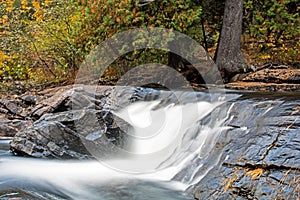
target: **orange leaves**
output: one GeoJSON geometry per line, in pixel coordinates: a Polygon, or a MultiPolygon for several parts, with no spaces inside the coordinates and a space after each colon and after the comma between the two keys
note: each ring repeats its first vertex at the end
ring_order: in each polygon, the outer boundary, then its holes
{"type": "Polygon", "coordinates": [[[0,51],[0,63],[4,63],[3,62],[11,59],[10,56],[6,55],[4,52],[0,51]]]}
{"type": "Polygon", "coordinates": [[[233,176],[226,179],[225,179],[223,184],[224,188],[224,192],[228,191],[232,185],[239,177],[238,173],[238,169],[236,168],[235,167],[233,176]]]}
{"type": "Polygon", "coordinates": [[[246,172],[246,176],[250,176],[252,180],[253,180],[261,176],[262,175],[264,170],[262,169],[264,168],[256,168],[258,169],[248,171],[246,172]]]}
{"type": "Polygon", "coordinates": [[[260,11],[257,11],[257,14],[259,18],[263,21],[264,19],[260,11]]]}
{"type": "Polygon", "coordinates": [[[53,65],[56,63],[48,61],[50,57],[57,59],[60,63],[64,64],[64,54],[72,55],[68,51],[71,45],[69,41],[73,27],[79,23],[80,17],[75,17],[72,19],[73,16],[78,15],[79,11],[76,9],[74,0],[66,0],[62,1],[58,0],[8,0],[0,1],[1,14],[0,19],[0,36],[5,35],[5,40],[0,40],[1,49],[5,49],[5,56],[0,51],[0,68],[5,65],[7,75],[14,79],[21,79],[29,75],[29,69],[24,70],[26,66],[39,67],[37,63],[41,59],[45,60],[49,65],[53,65]]]}
{"type": "Polygon", "coordinates": [[[13,11],[14,8],[12,7],[8,7],[7,6],[6,11],[9,12],[13,11]]]}
{"type": "Polygon", "coordinates": [[[14,0],[7,0],[6,3],[6,10],[7,12],[11,12],[14,8],[14,0]]]}
{"type": "Polygon", "coordinates": [[[299,113],[300,111],[300,106],[296,106],[293,110],[293,113],[292,111],[291,115],[295,115],[299,113]]]}
{"type": "Polygon", "coordinates": [[[95,6],[91,5],[91,11],[92,13],[96,13],[95,8],[95,6]]]}

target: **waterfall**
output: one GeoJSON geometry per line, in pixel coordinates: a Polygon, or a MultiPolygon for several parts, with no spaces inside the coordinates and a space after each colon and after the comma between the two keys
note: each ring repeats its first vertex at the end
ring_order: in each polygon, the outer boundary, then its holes
{"type": "Polygon", "coordinates": [[[128,123],[130,127],[127,131],[126,142],[115,152],[110,152],[108,157],[98,157],[98,161],[69,161],[47,160],[24,158],[15,158],[8,156],[0,157],[0,190],[13,191],[14,188],[18,188],[32,196],[44,199],[125,199],[157,199],[156,194],[165,199],[191,199],[181,193],[175,191],[183,191],[191,185],[196,183],[218,162],[219,156],[211,158],[210,154],[221,131],[228,128],[225,123],[229,116],[230,105],[228,101],[238,97],[238,95],[232,95],[216,93],[199,93],[195,99],[191,99],[188,93],[182,94],[177,93],[177,99],[172,98],[167,94],[168,98],[158,98],[145,101],[139,101],[112,110],[114,114],[128,123]],[[209,162],[210,167],[204,167],[209,162]]]}

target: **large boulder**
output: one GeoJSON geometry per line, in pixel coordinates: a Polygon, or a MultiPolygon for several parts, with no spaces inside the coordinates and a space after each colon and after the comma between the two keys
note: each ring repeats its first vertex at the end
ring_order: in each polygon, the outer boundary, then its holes
{"type": "Polygon", "coordinates": [[[124,135],[123,130],[118,126],[122,120],[114,116],[110,111],[104,110],[91,110],[87,109],[85,110],[67,111],[59,113],[53,113],[44,115],[41,119],[35,122],[31,127],[17,133],[10,144],[10,150],[16,155],[18,155],[45,158],[47,157],[52,158],[70,158],[81,159],[90,157],[90,152],[86,149],[86,145],[99,145],[113,142],[116,146],[120,144],[124,135]],[[118,119],[118,125],[116,122],[118,119]]]}
{"type": "MultiPolygon", "coordinates": [[[[68,86],[57,89],[53,91],[45,91],[39,102],[34,103],[34,105],[31,109],[30,117],[35,120],[32,126],[17,132],[10,144],[10,149],[14,154],[19,155],[36,157],[65,158],[72,158],[81,159],[91,156],[86,146],[100,146],[107,143],[112,143],[115,145],[120,145],[124,135],[123,131],[129,126],[123,121],[114,115],[110,110],[110,104],[112,87],[80,86],[68,86]]],[[[129,98],[122,98],[123,103],[132,101],[129,98]]],[[[31,97],[27,97],[27,102],[33,102],[31,97]]]]}
{"type": "Polygon", "coordinates": [[[25,129],[31,125],[35,121],[42,117],[44,114],[51,113],[57,113],[65,111],[86,108],[92,108],[97,110],[101,109],[105,106],[110,105],[107,101],[113,87],[108,87],[102,86],[103,87],[76,85],[72,85],[70,86],[65,86],[44,90],[40,92],[28,92],[18,95],[10,95],[0,98],[0,137],[13,137],[17,132],[25,129]]]}
{"type": "Polygon", "coordinates": [[[45,90],[40,94],[44,97],[31,109],[31,115],[34,119],[38,119],[45,114],[50,113],[56,113],[71,110],[86,108],[102,109],[107,103],[108,97],[113,88],[109,86],[103,86],[99,87],[95,86],[73,85],[75,86],[66,86],[50,90],[45,90]]]}

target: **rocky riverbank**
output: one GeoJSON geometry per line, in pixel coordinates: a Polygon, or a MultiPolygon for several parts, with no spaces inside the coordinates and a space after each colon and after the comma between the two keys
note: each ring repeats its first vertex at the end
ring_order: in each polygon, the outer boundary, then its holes
{"type": "MultiPolygon", "coordinates": [[[[300,171],[300,142],[299,138],[300,122],[300,102],[296,93],[292,94],[285,93],[280,97],[273,97],[267,94],[248,93],[235,102],[231,114],[233,118],[228,123],[232,128],[222,133],[216,147],[224,149],[220,163],[216,166],[197,184],[190,188],[190,192],[198,199],[300,199],[299,175],[300,171]]],[[[72,159],[84,159],[92,157],[83,145],[86,143],[94,145],[100,142],[112,141],[121,146],[122,137],[124,128],[120,129],[120,124],[128,125],[124,122],[121,122],[109,109],[111,105],[111,92],[114,87],[108,86],[99,87],[78,85],[58,87],[41,91],[8,96],[0,99],[0,137],[14,137],[9,147],[15,155],[43,158],[72,159]],[[96,123],[93,119],[96,119],[102,123],[96,123]],[[84,128],[80,128],[80,124],[85,124],[84,128]]],[[[298,82],[273,83],[263,82],[267,85],[272,84],[277,85],[263,90],[259,82],[245,82],[251,77],[255,77],[252,73],[243,78],[242,83],[230,83],[226,85],[238,85],[239,88],[228,87],[232,89],[248,89],[244,85],[256,84],[256,88],[251,89],[262,91],[286,91],[286,87],[296,87],[287,91],[299,91],[299,86],[298,82]],[[287,85],[280,89],[275,88],[280,84],[287,85]]],[[[120,99],[120,105],[126,106],[130,102],[140,99],[146,99],[147,92],[138,89],[134,92],[129,93],[134,95],[127,98],[120,99]]],[[[260,69],[253,74],[264,73],[260,69]]],[[[298,72],[293,71],[293,76],[297,77],[298,72]]]]}
{"type": "MultiPolygon", "coordinates": [[[[79,124],[81,121],[88,120],[91,113],[104,119],[103,127],[95,126],[98,124],[90,124],[90,128],[86,134],[89,134],[96,130],[99,131],[105,128],[106,132],[111,132],[112,120],[112,114],[108,112],[102,111],[108,100],[107,98],[112,87],[102,87],[97,91],[95,87],[71,86],[66,86],[53,89],[44,90],[35,94],[27,94],[11,96],[11,98],[4,98],[0,100],[0,118],[1,122],[0,129],[0,137],[13,137],[10,147],[12,152],[17,155],[36,157],[65,158],[83,158],[89,155],[88,151],[83,146],[81,139],[84,139],[84,135],[78,133],[74,124],[76,120],[79,124]],[[92,108],[90,112],[81,109],[92,108]]],[[[79,132],[83,133],[84,129],[79,132]]]]}
{"type": "Polygon", "coordinates": [[[293,69],[283,65],[277,65],[267,64],[260,67],[251,72],[242,74],[238,74],[232,78],[231,82],[224,86],[229,89],[240,90],[263,91],[272,92],[276,92],[281,91],[279,92],[288,91],[286,92],[295,91],[300,91],[300,69],[293,69]]]}

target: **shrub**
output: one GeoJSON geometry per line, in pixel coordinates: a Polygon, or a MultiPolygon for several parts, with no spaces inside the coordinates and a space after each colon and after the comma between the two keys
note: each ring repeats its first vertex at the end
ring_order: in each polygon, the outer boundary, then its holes
{"type": "Polygon", "coordinates": [[[0,46],[2,51],[0,53],[0,64],[2,79],[6,79],[19,80],[31,78],[36,79],[35,72],[44,72],[44,78],[50,80],[59,78],[65,73],[67,69],[77,66],[76,50],[69,39],[73,30],[77,24],[79,15],[76,11],[76,6],[69,0],[64,1],[54,0],[31,0],[8,0],[0,2],[0,7],[1,11],[0,18],[1,18],[0,25],[0,46]]]}

